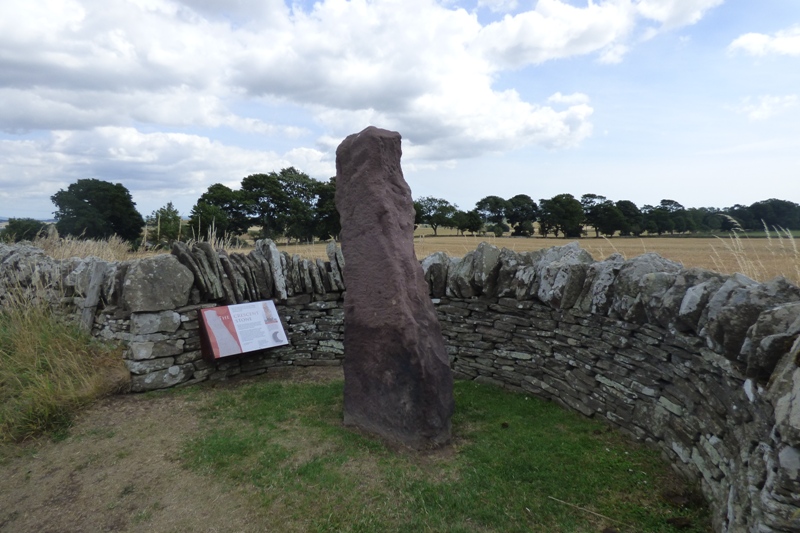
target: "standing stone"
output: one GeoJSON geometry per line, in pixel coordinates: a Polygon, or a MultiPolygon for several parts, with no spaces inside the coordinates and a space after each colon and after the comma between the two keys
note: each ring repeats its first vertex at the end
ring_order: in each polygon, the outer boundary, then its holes
{"type": "Polygon", "coordinates": [[[337,149],[336,205],[341,218],[341,241],[345,261],[344,274],[347,285],[345,302],[344,423],[418,449],[437,446],[449,442],[451,419],[454,407],[452,374],[443,338],[421,266],[415,255],[413,245],[414,211],[410,189],[404,179],[400,165],[401,138],[398,133],[370,127],[360,133],[348,136],[337,149]]]}

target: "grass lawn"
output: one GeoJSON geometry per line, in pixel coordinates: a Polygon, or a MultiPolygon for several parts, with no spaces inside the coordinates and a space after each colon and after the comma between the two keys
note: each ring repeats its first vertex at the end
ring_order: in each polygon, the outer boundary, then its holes
{"type": "MultiPolygon", "coordinates": [[[[192,470],[224,480],[252,494],[273,525],[280,525],[280,531],[437,532],[501,531],[506,532],[632,532],[711,531],[706,507],[695,491],[687,487],[653,451],[637,445],[598,422],[567,412],[551,403],[470,382],[456,383],[456,413],[453,420],[454,444],[440,451],[418,452],[392,448],[377,440],[341,426],[343,382],[295,383],[264,380],[234,388],[218,388],[202,409],[202,429],[185,444],[180,457],[192,470]],[[669,522],[677,519],[692,524],[680,530],[669,522]]],[[[198,394],[188,390],[177,394],[198,394]]]]}

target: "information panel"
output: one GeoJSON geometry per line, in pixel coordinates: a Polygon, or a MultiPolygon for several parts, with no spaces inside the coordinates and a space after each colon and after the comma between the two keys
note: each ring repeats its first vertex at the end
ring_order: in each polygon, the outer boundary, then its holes
{"type": "Polygon", "coordinates": [[[203,353],[206,358],[213,359],[289,344],[273,301],[257,302],[203,309],[200,310],[203,335],[203,353]]]}

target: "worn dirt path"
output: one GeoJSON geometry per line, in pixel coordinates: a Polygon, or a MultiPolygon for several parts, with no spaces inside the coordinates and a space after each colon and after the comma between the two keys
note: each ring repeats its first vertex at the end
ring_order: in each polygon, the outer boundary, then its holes
{"type": "MultiPolygon", "coordinates": [[[[200,426],[199,407],[213,395],[211,387],[196,395],[125,395],[104,399],[79,415],[65,440],[60,442],[42,441],[5,449],[0,457],[0,533],[136,532],[251,532],[276,531],[254,500],[257,496],[243,487],[236,487],[186,469],[179,460],[181,446],[200,426]]],[[[256,379],[287,379],[295,381],[317,381],[341,378],[341,368],[298,369],[273,371],[256,379]]],[[[238,382],[232,381],[220,386],[236,386],[238,382]]]]}

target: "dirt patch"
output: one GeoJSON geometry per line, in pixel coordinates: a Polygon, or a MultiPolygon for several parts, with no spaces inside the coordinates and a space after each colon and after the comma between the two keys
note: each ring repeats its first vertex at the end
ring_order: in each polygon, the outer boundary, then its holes
{"type": "MultiPolygon", "coordinates": [[[[257,496],[250,487],[236,487],[186,469],[181,464],[179,456],[182,444],[200,428],[199,408],[212,396],[212,386],[208,387],[198,395],[165,394],[116,396],[101,401],[82,413],[75,422],[66,439],[60,442],[36,442],[6,450],[7,459],[0,466],[0,532],[24,533],[109,531],[130,532],[231,532],[270,531],[269,521],[254,500],[257,496]]],[[[216,386],[227,387],[258,379],[281,379],[299,382],[320,382],[341,378],[341,368],[296,368],[271,371],[262,377],[230,381],[216,386]]]]}

